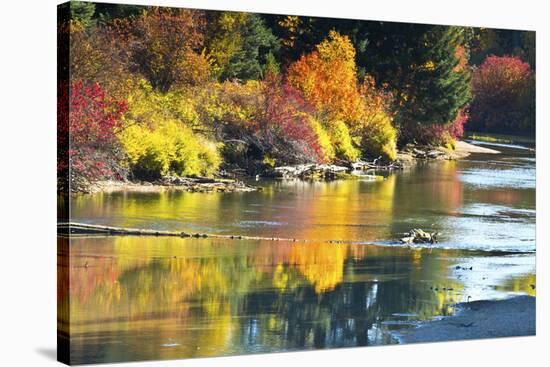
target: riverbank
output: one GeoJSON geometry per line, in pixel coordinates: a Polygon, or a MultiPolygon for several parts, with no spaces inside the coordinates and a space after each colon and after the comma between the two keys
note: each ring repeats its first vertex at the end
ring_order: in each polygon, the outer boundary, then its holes
{"type": "Polygon", "coordinates": [[[232,179],[206,178],[178,177],[167,177],[161,180],[153,182],[139,181],[140,182],[124,181],[96,181],[87,188],[86,193],[93,193],[104,192],[108,193],[124,191],[137,192],[161,192],[169,190],[178,191],[207,193],[214,192],[248,192],[261,190],[261,187],[248,185],[241,181],[232,179]]]}
{"type": "Polygon", "coordinates": [[[423,147],[409,146],[398,152],[397,159],[400,162],[404,165],[413,165],[416,161],[429,159],[434,160],[453,160],[466,158],[472,154],[500,154],[500,151],[476,145],[463,141],[457,141],[454,146],[454,149],[450,149],[445,147],[423,147]]]}
{"type": "Polygon", "coordinates": [[[457,311],[455,315],[438,320],[425,323],[414,329],[402,330],[397,335],[399,342],[403,344],[446,341],[502,337],[525,336],[536,335],[536,298],[529,296],[520,296],[502,300],[483,300],[456,304],[457,311]]]}
{"type": "MultiPolygon", "coordinates": [[[[283,179],[326,180],[344,179],[356,177],[351,173],[369,170],[399,170],[406,166],[410,166],[419,161],[432,160],[451,160],[467,158],[471,153],[494,154],[499,154],[499,151],[475,145],[462,141],[457,141],[453,150],[442,147],[437,148],[409,146],[398,153],[397,160],[388,165],[379,165],[376,160],[372,162],[357,162],[344,166],[325,164],[308,164],[292,166],[279,167],[268,170],[261,176],[283,179]]],[[[237,179],[221,178],[166,177],[153,182],[141,181],[97,181],[78,191],[80,193],[95,193],[102,192],[109,193],[125,191],[130,192],[160,192],[170,190],[177,191],[210,193],[248,192],[261,190],[261,187],[249,185],[237,179]]],[[[377,176],[360,175],[364,178],[371,177],[374,181],[377,176]]]]}

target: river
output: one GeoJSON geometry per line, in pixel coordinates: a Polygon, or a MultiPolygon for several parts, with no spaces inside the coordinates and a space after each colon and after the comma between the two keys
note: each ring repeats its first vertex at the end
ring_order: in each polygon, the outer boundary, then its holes
{"type": "Polygon", "coordinates": [[[71,239],[70,252],[59,253],[59,265],[70,274],[70,297],[61,289],[57,299],[70,318],[72,363],[113,362],[131,360],[166,359],[388,344],[397,343],[396,332],[427,320],[453,314],[453,304],[469,300],[502,298],[517,294],[535,295],[535,157],[533,151],[519,145],[486,145],[503,153],[496,155],[474,155],[459,161],[442,161],[419,164],[378,181],[350,180],[327,182],[279,181],[253,181],[265,189],[247,193],[107,193],[77,196],[70,204],[72,221],[113,226],[270,237],[296,238],[298,242],[148,237],[92,237],[71,239]],[[402,246],[395,241],[411,227],[440,232],[438,244],[427,246],[402,246]]]}

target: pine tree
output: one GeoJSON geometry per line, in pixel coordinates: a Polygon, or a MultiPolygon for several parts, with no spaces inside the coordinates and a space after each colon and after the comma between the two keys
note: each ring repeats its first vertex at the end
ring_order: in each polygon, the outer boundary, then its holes
{"type": "Polygon", "coordinates": [[[421,58],[413,72],[413,82],[407,88],[411,97],[405,103],[403,115],[405,122],[416,122],[424,124],[444,124],[453,120],[457,115],[459,110],[471,101],[470,74],[467,69],[458,70],[460,60],[457,54],[457,47],[464,44],[464,29],[457,27],[434,27],[424,35],[424,47],[421,51],[421,58]]]}
{"type": "MultiPolygon", "coordinates": [[[[369,42],[364,60],[367,71],[375,76],[377,82],[389,85],[396,98],[395,104],[396,122],[405,130],[415,131],[414,126],[422,125],[445,124],[454,120],[458,114],[459,110],[467,105],[471,99],[470,71],[461,64],[461,58],[456,51],[460,48],[464,49],[467,57],[468,34],[465,28],[380,22],[370,27],[367,35],[369,42]]],[[[415,139],[413,137],[402,135],[400,140],[415,139]]]]}
{"type": "Polygon", "coordinates": [[[95,4],[90,2],[75,1],[71,1],[69,7],[70,5],[71,19],[79,21],[86,26],[89,26],[92,22],[92,18],[95,12],[95,4]]]}
{"type": "Polygon", "coordinates": [[[276,38],[264,24],[259,15],[249,13],[240,31],[241,43],[240,47],[232,56],[228,64],[222,74],[222,79],[230,79],[235,78],[243,80],[254,79],[258,79],[262,77],[263,71],[267,62],[267,56],[277,50],[278,43],[276,38]]]}

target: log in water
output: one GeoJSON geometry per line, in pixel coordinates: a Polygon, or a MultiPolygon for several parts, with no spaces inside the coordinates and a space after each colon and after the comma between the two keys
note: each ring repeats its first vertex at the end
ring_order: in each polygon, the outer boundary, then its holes
{"type": "MultiPolygon", "coordinates": [[[[57,227],[59,236],[67,237],[80,236],[154,236],[177,237],[213,238],[234,239],[259,240],[263,240],[301,242],[306,242],[306,240],[299,240],[294,238],[269,237],[234,235],[227,235],[200,233],[189,233],[181,231],[169,231],[129,228],[116,227],[70,222],[58,223],[57,227]]],[[[327,242],[338,242],[340,241],[325,241],[327,242]]]]}

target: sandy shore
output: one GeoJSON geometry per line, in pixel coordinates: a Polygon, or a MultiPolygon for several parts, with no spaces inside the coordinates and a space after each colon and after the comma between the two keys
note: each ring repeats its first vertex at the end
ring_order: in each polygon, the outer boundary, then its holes
{"type": "Polygon", "coordinates": [[[455,149],[453,153],[458,155],[475,153],[492,154],[498,154],[501,152],[500,151],[468,143],[464,141],[457,141],[455,145],[455,149]]]}
{"type": "MultiPolygon", "coordinates": [[[[457,141],[455,144],[455,149],[448,149],[444,147],[428,148],[425,147],[420,150],[427,151],[431,150],[441,152],[441,154],[434,159],[441,160],[453,160],[466,158],[473,153],[488,154],[500,154],[500,151],[476,145],[468,143],[464,141],[457,141]]],[[[397,159],[406,165],[412,165],[418,160],[413,151],[408,150],[398,152],[397,159]]]]}
{"type": "Polygon", "coordinates": [[[536,335],[536,298],[528,296],[519,296],[503,300],[479,301],[457,304],[458,309],[455,315],[438,320],[425,323],[416,328],[407,330],[401,330],[397,336],[400,342],[404,344],[424,342],[431,342],[502,337],[523,336],[536,335]]]}

